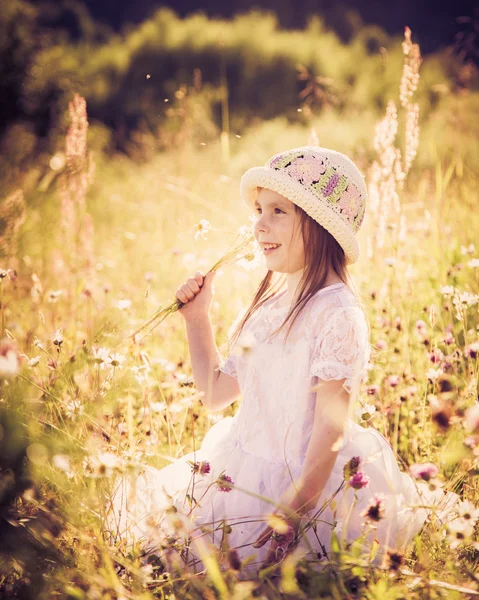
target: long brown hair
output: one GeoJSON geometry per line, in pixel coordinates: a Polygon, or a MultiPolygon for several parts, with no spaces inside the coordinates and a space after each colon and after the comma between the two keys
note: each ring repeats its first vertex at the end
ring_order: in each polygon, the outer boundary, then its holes
{"type": "MultiPolygon", "coordinates": [[[[332,268],[338,276],[351,290],[354,294],[360,307],[364,310],[363,304],[356,290],[347,268],[345,255],[343,249],[332,235],[301,208],[294,203],[295,212],[300,215],[300,228],[303,239],[305,258],[305,266],[302,277],[298,285],[297,299],[281,326],[271,334],[271,336],[279,332],[289,324],[285,342],[288,338],[296,320],[314,294],[324,287],[329,272],[332,268]]],[[[286,279],[286,274],[278,275],[269,269],[260,284],[251,304],[233,332],[229,341],[229,352],[241,334],[245,324],[248,320],[266,301],[274,296],[282,287],[286,279]]],[[[297,234],[295,227],[292,238],[297,234]]]]}

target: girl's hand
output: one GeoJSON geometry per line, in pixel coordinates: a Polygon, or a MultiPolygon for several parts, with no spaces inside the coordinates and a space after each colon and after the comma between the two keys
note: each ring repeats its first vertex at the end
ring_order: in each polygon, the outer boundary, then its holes
{"type": "Polygon", "coordinates": [[[264,563],[264,567],[272,564],[272,563],[281,561],[291,550],[295,543],[295,532],[294,527],[290,525],[286,533],[284,534],[279,534],[270,526],[266,527],[253,545],[253,548],[261,548],[268,540],[272,540],[264,563]]]}
{"type": "Polygon", "coordinates": [[[212,288],[212,282],[216,272],[210,272],[205,276],[198,270],[193,277],[189,277],[183,285],[178,288],[175,295],[179,300],[185,304],[179,311],[185,319],[205,314],[208,315],[213,293],[212,288]]]}

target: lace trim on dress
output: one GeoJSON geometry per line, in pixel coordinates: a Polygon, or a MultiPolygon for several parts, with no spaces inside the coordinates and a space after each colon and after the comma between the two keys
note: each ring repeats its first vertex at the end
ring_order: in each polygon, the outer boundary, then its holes
{"type": "Polygon", "coordinates": [[[238,376],[236,368],[236,356],[232,354],[230,354],[226,360],[225,360],[223,365],[221,366],[219,370],[236,379],[238,379],[238,376]]]}
{"type": "Polygon", "coordinates": [[[358,307],[346,306],[342,307],[332,306],[322,311],[318,325],[318,333],[313,350],[310,366],[310,376],[316,376],[325,381],[345,378],[344,386],[350,394],[354,382],[361,380],[365,372],[370,353],[367,325],[362,310],[358,307]]]}

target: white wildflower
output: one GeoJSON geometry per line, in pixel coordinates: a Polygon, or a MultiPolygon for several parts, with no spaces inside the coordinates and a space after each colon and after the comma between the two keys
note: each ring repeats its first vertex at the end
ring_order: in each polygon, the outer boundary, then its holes
{"type": "Polygon", "coordinates": [[[454,550],[461,544],[467,541],[471,536],[473,532],[474,527],[469,521],[462,519],[458,518],[447,524],[447,528],[448,536],[450,543],[450,548],[454,550]]]}
{"type": "Polygon", "coordinates": [[[48,302],[51,303],[56,303],[58,299],[63,293],[63,291],[61,290],[58,290],[54,291],[50,291],[48,297],[48,302]]]}
{"type": "Polygon", "coordinates": [[[467,500],[464,500],[459,503],[457,507],[457,511],[460,517],[465,521],[470,522],[473,527],[479,519],[479,509],[471,502],[467,500]]]}
{"type": "Polygon", "coordinates": [[[426,372],[426,376],[430,381],[434,383],[443,373],[443,371],[440,367],[436,369],[432,368],[426,372]]]}
{"type": "Polygon", "coordinates": [[[212,228],[211,224],[205,219],[201,219],[199,223],[194,226],[194,227],[196,231],[194,235],[195,240],[196,242],[198,238],[200,235],[204,239],[206,239],[206,235],[212,228]]]}
{"type": "Polygon", "coordinates": [[[254,253],[250,253],[243,257],[242,259],[238,260],[236,264],[240,267],[248,271],[254,270],[260,267],[265,266],[265,261],[263,256],[260,253],[256,252],[254,253]]]}
{"type": "Polygon", "coordinates": [[[93,458],[93,462],[95,466],[96,470],[97,476],[104,476],[108,477],[112,475],[114,470],[122,471],[124,464],[124,460],[117,455],[110,452],[100,452],[97,458],[93,458]]]}
{"type": "Polygon", "coordinates": [[[44,350],[44,347],[41,342],[38,338],[35,338],[33,342],[33,345],[41,349],[42,350],[44,350]]]}
{"type": "Polygon", "coordinates": [[[92,361],[96,364],[102,365],[101,368],[103,368],[108,359],[110,353],[109,349],[101,347],[102,348],[93,347],[92,349],[93,353],[93,357],[92,361]]]}
{"type": "Polygon", "coordinates": [[[32,367],[32,368],[38,365],[40,361],[41,357],[39,356],[35,356],[37,357],[33,357],[28,360],[28,366],[32,367]]]}
{"type": "Polygon", "coordinates": [[[64,405],[64,411],[68,417],[73,419],[82,415],[84,411],[84,407],[79,399],[71,399],[66,401],[64,405]]]}
{"type": "Polygon", "coordinates": [[[479,296],[468,292],[458,292],[456,289],[456,296],[459,303],[466,307],[470,307],[473,306],[478,303],[479,299],[479,296]]]}
{"type": "Polygon", "coordinates": [[[67,455],[59,454],[55,455],[54,454],[52,461],[54,466],[58,469],[65,472],[66,473],[70,471],[71,469],[69,458],[67,455]]]}
{"type": "Polygon", "coordinates": [[[373,405],[367,403],[363,403],[363,404],[355,409],[355,414],[358,419],[362,422],[366,422],[370,420],[373,416],[376,411],[376,407],[373,405]]]}
{"type": "Polygon", "coordinates": [[[479,258],[474,258],[468,262],[468,266],[472,268],[479,268],[479,258]]]}
{"type": "Polygon", "coordinates": [[[128,428],[127,423],[123,422],[117,425],[117,429],[120,434],[127,434],[128,430],[128,428]]]}
{"type": "Polygon", "coordinates": [[[136,381],[141,385],[150,385],[150,379],[149,375],[150,371],[150,368],[148,364],[144,364],[140,366],[133,366],[129,368],[134,374],[136,381]]]}
{"type": "Polygon", "coordinates": [[[107,359],[106,363],[115,368],[117,368],[121,369],[123,364],[126,359],[126,357],[120,354],[111,354],[107,359]]]}
{"type": "Polygon", "coordinates": [[[462,311],[477,304],[479,300],[479,295],[472,294],[468,292],[461,292],[456,289],[455,294],[453,300],[453,304],[456,310],[456,318],[459,320],[463,320],[462,311]]]}
{"type": "Polygon", "coordinates": [[[474,244],[471,243],[468,247],[461,245],[460,249],[462,255],[469,255],[474,253],[475,252],[475,248],[474,244]]]}
{"type": "Polygon", "coordinates": [[[161,358],[156,358],[152,360],[152,363],[157,364],[158,364],[165,370],[169,372],[171,372],[175,370],[176,366],[173,362],[166,359],[159,357],[161,358]]]}
{"type": "Polygon", "coordinates": [[[239,235],[243,236],[249,234],[253,235],[252,227],[245,225],[243,225],[239,228],[238,233],[239,235]]]}
{"type": "Polygon", "coordinates": [[[447,297],[447,296],[451,296],[454,294],[455,290],[454,286],[446,285],[448,286],[442,286],[440,289],[441,294],[442,294],[447,297]]]}
{"type": "Polygon", "coordinates": [[[130,308],[132,304],[131,300],[127,299],[121,299],[116,302],[116,307],[120,310],[126,310],[130,308]]]}
{"type": "Polygon", "coordinates": [[[388,266],[392,267],[395,266],[396,262],[397,262],[395,257],[388,257],[384,259],[384,263],[388,266]]]}
{"type": "Polygon", "coordinates": [[[410,264],[409,264],[405,272],[405,278],[408,280],[414,280],[417,278],[418,274],[418,270],[415,268],[410,264]]]}

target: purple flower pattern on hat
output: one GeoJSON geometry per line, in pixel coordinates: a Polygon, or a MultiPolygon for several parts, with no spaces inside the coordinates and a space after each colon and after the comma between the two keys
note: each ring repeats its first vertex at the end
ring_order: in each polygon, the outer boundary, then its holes
{"type": "Polygon", "coordinates": [[[275,156],[266,163],[267,167],[284,172],[314,194],[319,200],[330,204],[334,211],[339,213],[350,226],[355,234],[358,230],[364,218],[365,208],[364,199],[356,186],[343,174],[338,172],[335,167],[327,165],[321,157],[312,153],[307,154],[297,150],[293,152],[288,151],[275,156]]]}
{"type": "Polygon", "coordinates": [[[293,162],[285,169],[288,174],[302,183],[307,186],[311,186],[313,182],[317,182],[321,176],[325,173],[326,168],[323,162],[311,156],[305,156],[297,159],[293,162]]]}
{"type": "Polygon", "coordinates": [[[341,208],[343,213],[346,214],[350,223],[353,224],[355,218],[359,211],[361,204],[361,196],[358,189],[353,184],[349,184],[347,188],[342,195],[339,201],[339,204],[341,208]]]}

